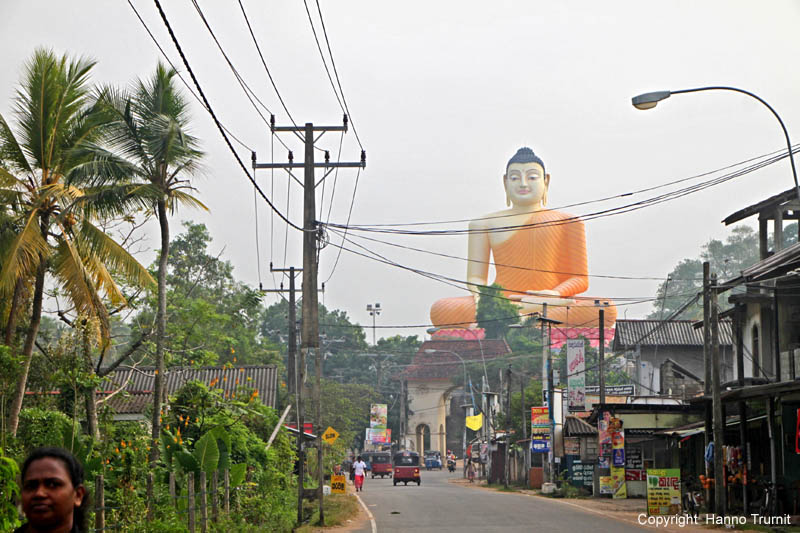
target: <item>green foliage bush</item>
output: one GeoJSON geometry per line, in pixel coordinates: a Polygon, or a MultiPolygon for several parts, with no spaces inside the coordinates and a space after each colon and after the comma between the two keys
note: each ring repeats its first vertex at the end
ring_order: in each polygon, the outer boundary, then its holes
{"type": "Polygon", "coordinates": [[[22,455],[26,455],[35,448],[43,446],[60,446],[64,441],[64,435],[71,434],[72,428],[72,420],[62,412],[37,408],[27,408],[20,411],[19,425],[17,433],[17,440],[21,447],[22,455]]]}

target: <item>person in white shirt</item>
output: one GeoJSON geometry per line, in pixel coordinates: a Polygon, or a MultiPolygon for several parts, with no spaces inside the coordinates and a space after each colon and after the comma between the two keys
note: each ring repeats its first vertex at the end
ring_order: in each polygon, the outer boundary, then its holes
{"type": "Polygon", "coordinates": [[[367,466],[360,456],[358,456],[355,463],[353,464],[354,474],[354,482],[356,491],[363,491],[363,483],[365,478],[365,474],[367,466]]]}

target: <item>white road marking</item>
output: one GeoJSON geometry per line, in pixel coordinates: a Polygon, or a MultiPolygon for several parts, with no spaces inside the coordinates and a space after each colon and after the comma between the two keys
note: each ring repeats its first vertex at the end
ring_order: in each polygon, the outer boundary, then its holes
{"type": "Polygon", "coordinates": [[[371,524],[372,533],[377,533],[377,526],[373,515],[369,509],[362,500],[357,493],[355,495],[361,505],[367,513],[370,520],[371,524]]]}

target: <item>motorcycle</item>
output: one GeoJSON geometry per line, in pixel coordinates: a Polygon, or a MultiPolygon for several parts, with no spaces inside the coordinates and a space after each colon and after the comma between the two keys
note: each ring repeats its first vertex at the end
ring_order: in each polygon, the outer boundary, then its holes
{"type": "Polygon", "coordinates": [[[452,459],[448,459],[447,461],[447,465],[448,471],[452,473],[453,472],[455,471],[456,462],[452,459]]]}

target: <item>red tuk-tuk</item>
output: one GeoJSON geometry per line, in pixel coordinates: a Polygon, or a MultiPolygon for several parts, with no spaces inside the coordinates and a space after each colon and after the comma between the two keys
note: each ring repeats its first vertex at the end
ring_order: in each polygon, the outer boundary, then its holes
{"type": "Polygon", "coordinates": [[[391,454],[387,452],[387,453],[374,453],[371,459],[372,468],[371,469],[371,476],[374,480],[375,476],[379,476],[383,479],[384,476],[392,477],[392,471],[391,454]]]}
{"type": "Polygon", "coordinates": [[[403,482],[405,486],[410,482],[416,482],[418,486],[421,485],[419,456],[416,452],[403,451],[394,455],[393,466],[393,484],[396,486],[399,482],[403,482]]]}

